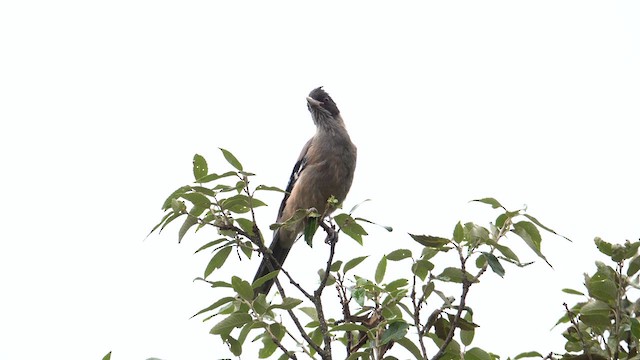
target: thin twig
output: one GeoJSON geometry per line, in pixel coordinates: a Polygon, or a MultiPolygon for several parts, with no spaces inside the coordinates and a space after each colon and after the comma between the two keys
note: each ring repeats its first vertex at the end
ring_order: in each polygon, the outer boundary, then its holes
{"type": "Polygon", "coordinates": [[[300,341],[285,327],[286,328],[284,328],[287,335],[297,344],[298,344],[304,353],[309,356],[309,358],[315,359],[315,357],[311,355],[311,354],[306,347],[304,347],[302,342],[300,341]]]}
{"type": "Polygon", "coordinates": [[[427,358],[426,348],[423,339],[425,327],[421,328],[420,319],[420,313],[424,299],[424,294],[421,296],[419,301],[416,301],[416,281],[417,283],[416,275],[413,275],[413,282],[412,287],[411,298],[414,310],[413,316],[414,324],[416,328],[418,335],[418,339],[421,349],[421,353],[423,358],[427,358]]]}
{"type": "Polygon", "coordinates": [[[434,356],[431,360],[437,360],[441,358],[444,354],[445,350],[449,344],[452,340],[455,333],[455,330],[461,317],[462,312],[466,305],[466,299],[469,289],[471,285],[471,281],[467,278],[466,273],[465,266],[466,268],[466,262],[461,249],[460,246],[456,245],[461,263],[462,277],[462,291],[457,311],[451,324],[451,327],[442,345],[434,356]]]}
{"type": "Polygon", "coordinates": [[[569,310],[568,306],[566,303],[567,302],[563,303],[563,307],[564,306],[568,316],[571,323],[574,327],[583,346],[583,350],[584,352],[587,356],[589,360],[592,360],[592,358],[589,350],[580,330],[577,322],[573,313],[569,310]]]}
{"type": "Polygon", "coordinates": [[[284,347],[280,340],[278,340],[276,336],[272,333],[268,325],[265,329],[269,334],[272,340],[277,346],[277,347],[281,349],[285,355],[289,357],[289,359],[296,360],[297,360],[295,353],[291,352],[284,347]]]}
{"type": "MultiPolygon", "coordinates": [[[[313,342],[313,341],[306,332],[304,328],[295,314],[291,308],[286,310],[303,338],[317,353],[322,354],[322,348],[313,342]]],[[[276,276],[274,281],[278,290],[283,298],[286,298],[286,296],[283,288],[276,276]]]]}
{"type": "Polygon", "coordinates": [[[322,220],[320,224],[327,233],[327,241],[330,245],[330,249],[329,256],[325,270],[325,274],[321,280],[319,287],[314,291],[313,301],[318,317],[319,327],[323,337],[324,345],[323,351],[319,353],[323,359],[328,360],[332,359],[331,350],[331,339],[324,313],[321,296],[330,275],[330,268],[333,262],[333,258],[335,253],[335,248],[337,241],[337,234],[334,229],[325,224],[322,220]]]}

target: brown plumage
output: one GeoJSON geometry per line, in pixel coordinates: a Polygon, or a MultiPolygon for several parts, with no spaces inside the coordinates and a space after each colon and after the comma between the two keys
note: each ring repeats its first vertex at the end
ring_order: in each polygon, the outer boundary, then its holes
{"type": "MultiPolygon", "coordinates": [[[[303,148],[292,172],[277,218],[277,222],[282,222],[288,219],[299,209],[315,208],[319,213],[328,215],[336,209],[327,208],[327,201],[332,195],[341,203],[346,197],[352,183],[356,164],[357,150],[355,146],[351,141],[337,106],[333,100],[320,86],[312,91],[307,98],[307,104],[316,128],[316,133],[306,144],[303,148]]],[[[285,260],[293,244],[304,228],[304,222],[299,222],[294,226],[287,228],[282,227],[274,232],[274,237],[269,249],[278,262],[273,263],[268,256],[264,256],[253,281],[278,268],[285,260]]],[[[266,282],[256,290],[256,293],[268,293],[273,284],[273,279],[266,282]]]]}

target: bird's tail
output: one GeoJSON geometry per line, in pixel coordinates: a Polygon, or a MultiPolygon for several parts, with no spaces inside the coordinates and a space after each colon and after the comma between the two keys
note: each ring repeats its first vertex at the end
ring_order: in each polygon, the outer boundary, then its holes
{"type": "MultiPolygon", "coordinates": [[[[286,258],[291,248],[292,247],[285,247],[281,246],[280,235],[280,230],[275,231],[274,237],[269,249],[271,250],[272,256],[276,259],[277,263],[274,263],[270,255],[264,255],[254,278],[254,282],[259,278],[264,276],[273,271],[279,269],[279,265],[282,265],[286,258]]],[[[274,284],[274,279],[270,279],[255,289],[256,296],[261,293],[266,295],[274,284]]]]}

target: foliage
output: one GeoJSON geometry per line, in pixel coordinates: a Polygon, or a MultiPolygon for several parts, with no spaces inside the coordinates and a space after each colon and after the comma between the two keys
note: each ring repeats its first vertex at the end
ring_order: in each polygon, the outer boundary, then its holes
{"type": "Polygon", "coordinates": [[[640,257],[637,253],[640,246],[640,241],[632,242],[627,241],[623,245],[609,243],[597,237],[594,244],[602,254],[608,256],[613,265],[612,267],[600,261],[596,262],[596,271],[592,274],[585,274],[585,283],[586,293],[572,289],[562,289],[565,293],[582,296],[583,300],[578,302],[570,308],[565,302],[566,313],[559,319],[557,324],[570,324],[563,333],[566,340],[565,347],[565,358],[581,357],[594,360],[605,359],[640,359],[639,347],[640,331],[640,323],[637,318],[640,314],[640,299],[629,299],[629,289],[640,289],[640,280],[637,274],[640,269],[640,257]]]}
{"type": "MultiPolygon", "coordinates": [[[[509,210],[494,198],[481,198],[473,202],[489,205],[498,212],[494,222],[485,227],[471,222],[455,224],[451,236],[408,234],[414,246],[405,246],[380,256],[373,278],[356,274],[357,267],[369,256],[360,256],[343,260],[334,260],[335,241],[340,231],[362,244],[368,235],[365,228],[375,222],[352,216],[357,206],[348,213],[340,213],[328,221],[313,209],[301,209],[290,219],[270,226],[271,230],[300,221],[305,223],[304,238],[310,245],[317,228],[325,231],[330,248],[325,268],[319,271],[320,281],[316,289],[304,289],[284,267],[252,282],[233,275],[230,279],[209,279],[216,270],[222,268],[233,250],[250,260],[255,252],[270,257],[253,209],[266,204],[255,196],[262,191],[283,191],[273,186],[250,186],[254,175],[244,170],[239,160],[227,150],[221,149],[224,157],[233,169],[222,173],[211,173],[204,157],[195,154],[193,161],[194,184],[179,187],[163,203],[164,216],[152,231],[161,231],[178,217],[183,219],[178,235],[179,242],[192,227],[197,231],[208,225],[216,228],[220,237],[205,243],[195,252],[210,249],[213,253],[201,279],[209,283],[219,297],[194,315],[216,320],[210,332],[226,344],[233,355],[240,356],[248,339],[262,342],[257,357],[286,359],[311,358],[332,359],[336,347],[342,347],[347,359],[396,359],[395,353],[409,353],[416,359],[456,359],[493,360],[499,356],[472,345],[477,325],[473,319],[473,310],[466,300],[470,290],[488,270],[503,278],[508,266],[525,267],[531,263],[522,261],[509,245],[519,238],[541,259],[551,266],[542,252],[541,230],[561,236],[522,209],[509,210]],[[278,301],[256,293],[254,289],[273,278],[280,296],[278,301]],[[332,288],[337,292],[340,312],[331,313],[323,304],[323,292],[332,288]],[[295,287],[299,298],[285,294],[278,277],[284,275],[295,287]],[[396,279],[385,279],[390,262],[402,267],[404,276],[396,279]]],[[[566,293],[583,295],[587,299],[575,305],[557,322],[571,324],[564,335],[567,340],[566,354],[548,354],[546,358],[574,358],[588,355],[590,359],[609,358],[640,359],[637,353],[640,324],[636,318],[636,304],[625,297],[627,287],[639,287],[637,278],[630,280],[640,269],[640,258],[636,255],[639,243],[613,245],[596,238],[598,249],[617,263],[615,268],[597,262],[597,273],[586,277],[587,296],[577,290],[565,289],[566,293]]],[[[542,357],[541,353],[529,351],[513,358],[542,357]]]]}

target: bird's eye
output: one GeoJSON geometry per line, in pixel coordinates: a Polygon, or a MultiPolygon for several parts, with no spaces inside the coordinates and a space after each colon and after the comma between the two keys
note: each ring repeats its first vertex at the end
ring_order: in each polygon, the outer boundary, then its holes
{"type": "Polygon", "coordinates": [[[323,97],[323,102],[326,103],[327,103],[331,100],[327,97],[325,97],[324,99],[323,97]]]}

